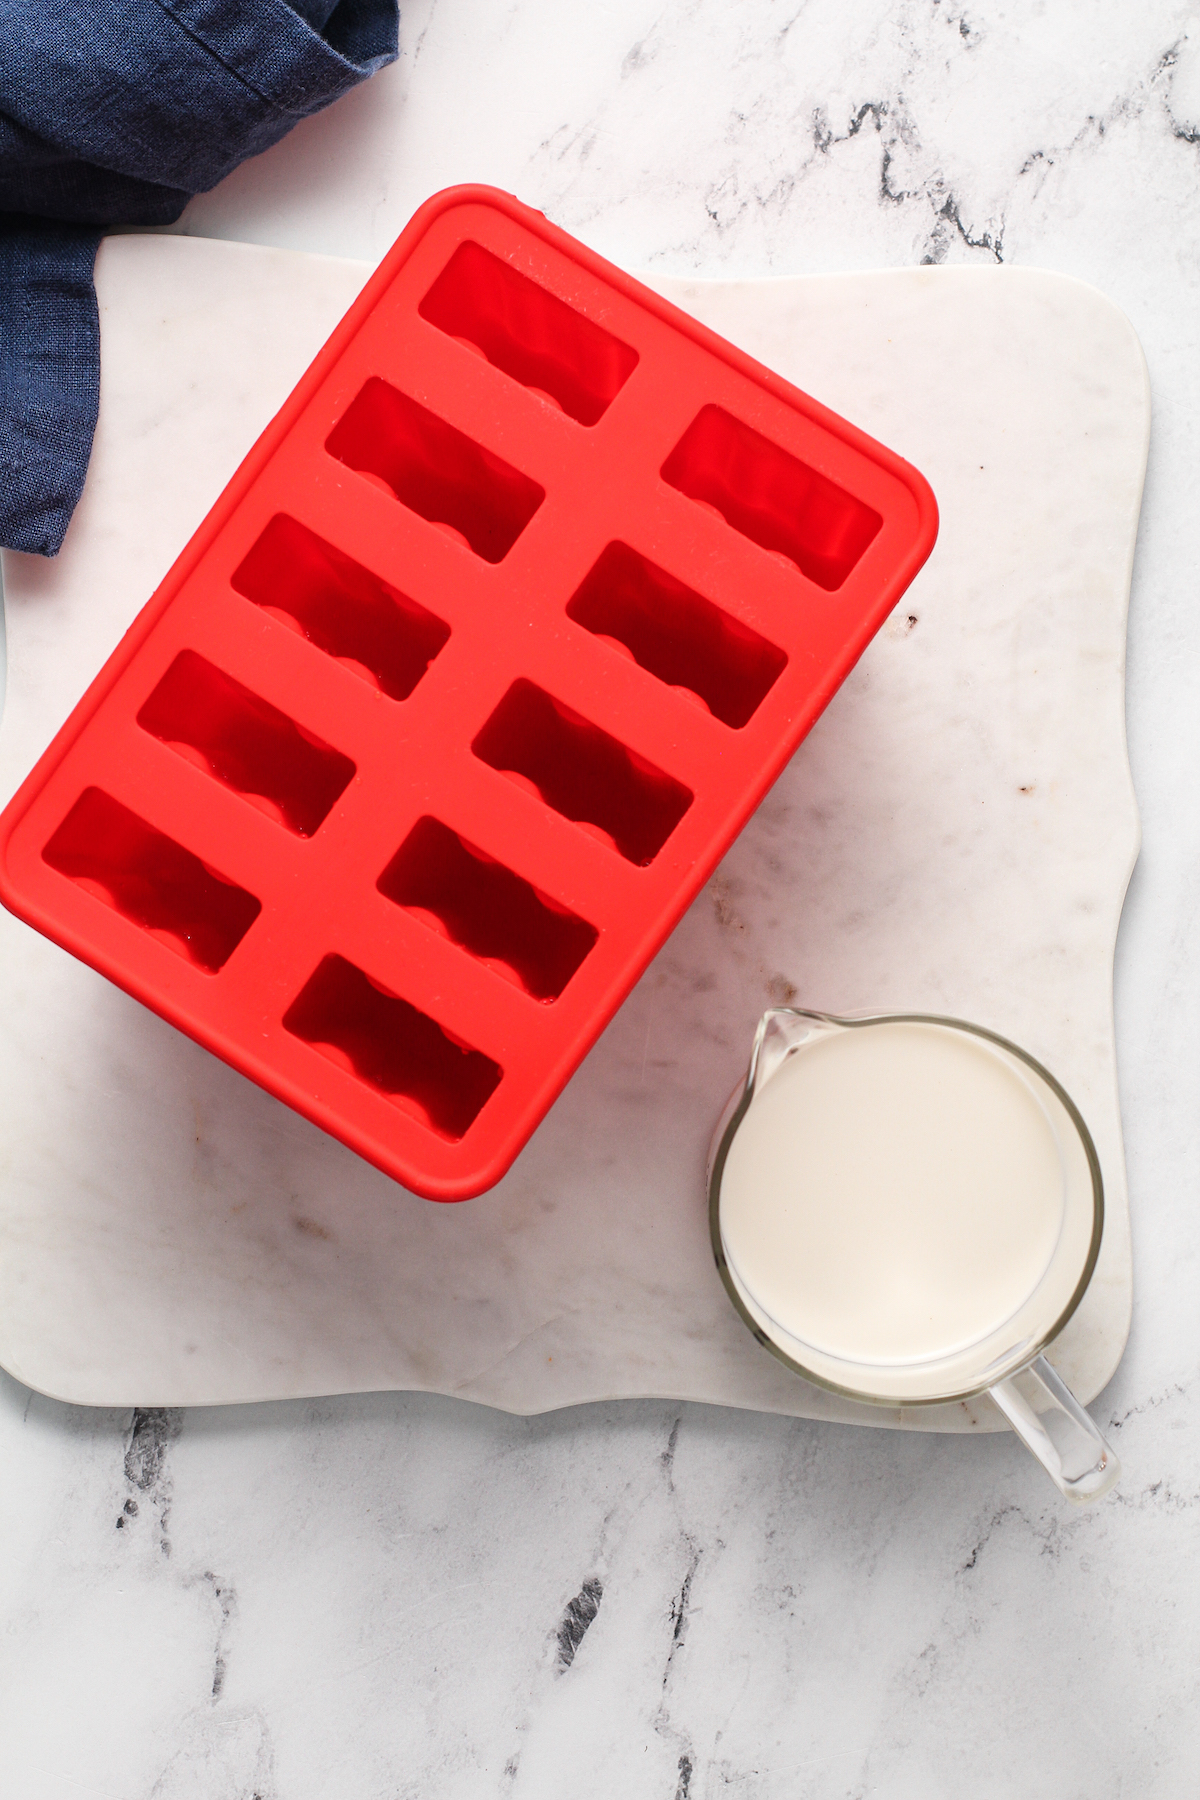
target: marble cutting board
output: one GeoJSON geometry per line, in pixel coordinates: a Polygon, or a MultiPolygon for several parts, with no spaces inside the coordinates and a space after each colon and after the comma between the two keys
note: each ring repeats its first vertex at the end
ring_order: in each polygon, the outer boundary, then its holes
{"type": "MultiPolygon", "coordinates": [[[[709,1252],[703,1189],[705,1146],[766,1004],[929,1010],[969,1017],[1018,1040],[1059,1074],[1092,1125],[1108,1191],[1107,1229],[1095,1280],[1051,1356],[1084,1400],[1099,1392],[1121,1358],[1132,1305],[1129,1232],[1112,1020],[1112,949],[1139,833],[1123,735],[1125,617],[1150,418],[1145,367],[1133,329],[1096,291],[1059,275],[1011,269],[934,268],[751,283],[656,282],[665,294],[914,461],[934,484],[943,520],[935,555],[502,1184],[473,1202],[439,1207],[413,1197],[6,913],[0,912],[0,1364],[38,1390],[75,1403],[176,1406],[383,1389],[433,1390],[524,1413],[617,1396],[671,1396],[797,1415],[944,1430],[994,1428],[991,1403],[896,1412],[857,1406],[809,1386],[759,1348],[730,1309],[709,1252]]],[[[4,557],[9,674],[0,742],[0,799],[11,795],[366,276],[363,265],[196,239],[136,235],[106,240],[97,265],[105,352],[100,421],[87,491],[58,560],[4,557]]]]}

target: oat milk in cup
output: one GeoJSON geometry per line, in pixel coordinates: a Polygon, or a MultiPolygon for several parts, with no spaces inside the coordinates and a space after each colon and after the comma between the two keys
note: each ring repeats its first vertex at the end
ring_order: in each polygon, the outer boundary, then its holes
{"type": "Polygon", "coordinates": [[[709,1175],[710,1221],[717,1264],[737,1311],[768,1349],[807,1378],[856,1400],[897,1408],[960,1400],[988,1392],[1067,1498],[1087,1502],[1109,1490],[1120,1471],[1114,1453],[1042,1354],[1073,1314],[1093,1273],[1103,1231],[1103,1184],[1092,1139],[1076,1107],[1051,1074],[1019,1047],[980,1027],[933,1016],[900,1014],[847,1020],[790,1008],[767,1012],[758,1028],[746,1082],[729,1103],[714,1139],[709,1175]]]}

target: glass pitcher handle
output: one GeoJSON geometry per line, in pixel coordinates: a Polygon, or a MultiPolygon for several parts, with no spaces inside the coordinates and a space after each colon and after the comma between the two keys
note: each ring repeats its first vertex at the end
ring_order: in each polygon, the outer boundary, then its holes
{"type": "Polygon", "coordinates": [[[1118,1459],[1089,1416],[1044,1357],[1039,1355],[1032,1364],[988,1390],[1018,1436],[1039,1460],[1061,1492],[1071,1501],[1081,1504],[1100,1498],[1114,1486],[1121,1472],[1118,1459]]]}

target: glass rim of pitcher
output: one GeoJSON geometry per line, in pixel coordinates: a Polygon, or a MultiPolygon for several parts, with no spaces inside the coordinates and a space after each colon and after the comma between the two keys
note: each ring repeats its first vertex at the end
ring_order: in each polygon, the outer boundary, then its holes
{"type": "Polygon", "coordinates": [[[1030,1052],[994,1030],[954,1016],[919,1012],[878,1012],[844,1015],[787,1006],[769,1008],[759,1018],[742,1092],[727,1103],[728,1117],[718,1121],[707,1177],[710,1237],[718,1272],[734,1308],[755,1339],[779,1361],[811,1383],[847,1399],[893,1411],[950,1404],[980,1397],[1037,1359],[1059,1335],[1078,1308],[1089,1285],[1099,1257],[1105,1218],[1103,1175],[1094,1141],[1080,1110],[1059,1080],[1030,1052]],[[778,1018],[799,1018],[844,1030],[890,1022],[927,1024],[964,1031],[998,1046],[1032,1069],[1061,1103],[1078,1134],[1088,1167],[1093,1197],[1093,1220],[1087,1255],[1077,1283],[1053,1322],[1043,1331],[1027,1337],[995,1360],[968,1386],[928,1396],[898,1398],[894,1395],[877,1395],[839,1383],[798,1360],[774,1340],[744,1302],[725,1255],[720,1226],[721,1179],[732,1140],[753,1100],[756,1074],[768,1025],[778,1018]]]}

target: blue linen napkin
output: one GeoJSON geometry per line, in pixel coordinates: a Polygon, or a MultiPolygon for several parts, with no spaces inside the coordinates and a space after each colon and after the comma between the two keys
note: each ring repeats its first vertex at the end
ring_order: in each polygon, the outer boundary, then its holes
{"type": "Polygon", "coordinates": [[[0,0],[0,545],[51,556],[59,549],[84,482],[98,406],[100,342],[92,272],[102,226],[167,224],[178,218],[191,194],[212,188],[241,161],[275,143],[300,119],[325,106],[397,56],[397,0],[86,0],[0,0]]]}

